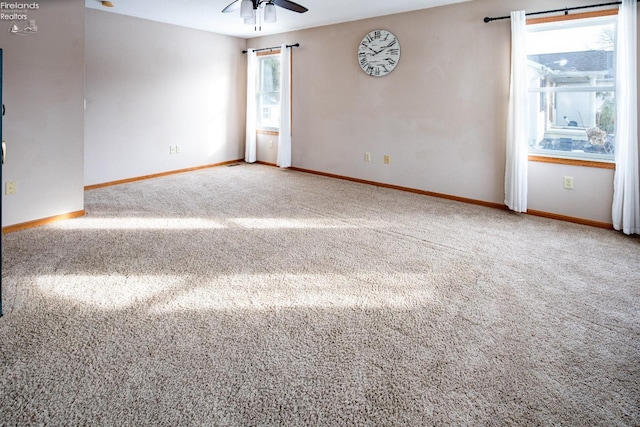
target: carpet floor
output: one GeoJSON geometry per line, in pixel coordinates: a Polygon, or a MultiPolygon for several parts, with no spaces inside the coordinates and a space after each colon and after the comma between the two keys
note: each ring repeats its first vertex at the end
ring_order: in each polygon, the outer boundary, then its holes
{"type": "Polygon", "coordinates": [[[261,165],[219,167],[93,190],[85,192],[85,217],[2,235],[2,284],[5,315],[0,320],[0,425],[229,426],[375,426],[519,425],[640,426],[640,239],[615,232],[261,165]]]}

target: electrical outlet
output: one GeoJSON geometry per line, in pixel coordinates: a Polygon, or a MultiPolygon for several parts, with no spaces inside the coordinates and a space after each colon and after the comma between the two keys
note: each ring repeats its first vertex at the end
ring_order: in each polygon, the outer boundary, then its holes
{"type": "Polygon", "coordinates": [[[14,181],[7,181],[5,185],[5,194],[7,195],[11,195],[16,194],[17,189],[16,182],[14,181]]]}
{"type": "Polygon", "coordinates": [[[390,164],[390,155],[384,155],[384,164],[390,164]]]}
{"type": "Polygon", "coordinates": [[[269,148],[273,148],[274,145],[273,140],[269,140],[269,148]]]}
{"type": "Polygon", "coordinates": [[[574,189],[574,181],[573,177],[568,176],[564,176],[564,188],[567,189],[574,189]]]}
{"type": "Polygon", "coordinates": [[[365,162],[370,162],[371,160],[371,156],[370,152],[365,152],[364,158],[365,162]]]}

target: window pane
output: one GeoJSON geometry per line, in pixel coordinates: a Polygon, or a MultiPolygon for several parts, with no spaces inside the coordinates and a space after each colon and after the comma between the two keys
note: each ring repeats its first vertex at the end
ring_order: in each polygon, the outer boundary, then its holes
{"type": "Polygon", "coordinates": [[[538,24],[528,26],[527,42],[529,73],[529,113],[530,123],[529,138],[530,152],[538,154],[557,155],[567,157],[589,157],[604,160],[613,159],[615,136],[615,16],[538,24]]]}
{"type": "Polygon", "coordinates": [[[270,55],[259,58],[260,69],[259,82],[259,86],[257,96],[257,123],[259,128],[268,128],[275,129],[279,128],[280,120],[280,55],[270,55]]]}
{"type": "Polygon", "coordinates": [[[259,94],[258,107],[258,123],[260,127],[275,128],[279,128],[280,118],[280,92],[269,92],[259,94]]]}
{"type": "Polygon", "coordinates": [[[261,85],[260,90],[262,92],[276,92],[280,90],[280,64],[279,57],[269,57],[261,60],[261,76],[260,81],[261,85]]]}
{"type": "Polygon", "coordinates": [[[615,103],[614,92],[571,92],[549,93],[530,93],[530,111],[537,109],[537,113],[531,115],[529,144],[532,152],[539,154],[553,154],[559,150],[570,157],[589,157],[594,154],[601,155],[605,158],[613,157],[615,137],[614,132],[615,103]],[[546,105],[556,106],[554,108],[546,108],[546,105]]]}

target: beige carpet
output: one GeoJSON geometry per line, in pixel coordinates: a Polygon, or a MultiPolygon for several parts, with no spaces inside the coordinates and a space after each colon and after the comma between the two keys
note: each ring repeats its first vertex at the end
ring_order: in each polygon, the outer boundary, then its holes
{"type": "Polygon", "coordinates": [[[3,235],[2,280],[5,314],[0,320],[0,425],[229,426],[325,426],[534,425],[640,426],[640,240],[620,233],[263,166],[244,165],[214,168],[86,192],[86,217],[3,235]]]}

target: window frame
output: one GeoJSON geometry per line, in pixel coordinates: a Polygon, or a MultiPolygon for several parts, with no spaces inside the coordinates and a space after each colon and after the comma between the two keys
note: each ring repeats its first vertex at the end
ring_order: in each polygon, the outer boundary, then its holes
{"type": "Polygon", "coordinates": [[[262,111],[263,105],[260,101],[262,95],[266,93],[275,93],[273,92],[265,92],[261,91],[262,85],[262,61],[266,59],[266,57],[278,57],[278,61],[281,53],[281,49],[269,49],[271,50],[256,53],[258,60],[258,65],[257,69],[258,73],[258,77],[256,80],[256,129],[257,133],[275,135],[279,135],[279,126],[266,126],[262,125],[262,111]]]}
{"type": "MultiPolygon", "coordinates": [[[[558,151],[558,153],[539,153],[529,151],[528,158],[529,161],[589,167],[611,169],[615,169],[615,158],[601,158],[585,156],[572,156],[558,151]]],[[[526,26],[556,22],[614,16],[618,15],[618,9],[616,8],[574,14],[535,18],[526,19],[526,26]]],[[[615,81],[614,83],[614,94],[615,92],[615,81]]]]}

